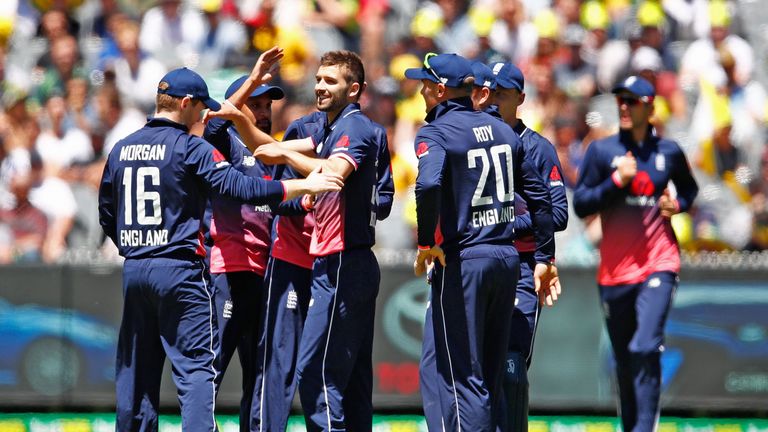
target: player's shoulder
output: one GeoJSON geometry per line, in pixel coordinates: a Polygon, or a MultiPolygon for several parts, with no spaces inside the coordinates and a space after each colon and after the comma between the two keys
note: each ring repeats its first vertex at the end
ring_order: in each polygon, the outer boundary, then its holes
{"type": "Polygon", "coordinates": [[[680,145],[674,140],[662,137],[658,137],[657,146],[660,152],[667,153],[677,154],[682,152],[680,145]]]}
{"type": "Polygon", "coordinates": [[[339,129],[343,132],[344,135],[349,135],[353,137],[364,141],[367,140],[376,141],[377,137],[381,136],[382,131],[384,131],[383,127],[377,124],[365,115],[359,112],[353,115],[349,115],[342,119],[343,123],[339,125],[339,129]]]}
{"type": "Polygon", "coordinates": [[[592,163],[610,163],[613,157],[619,155],[626,153],[626,149],[620,141],[618,134],[615,134],[594,140],[588,145],[584,157],[584,161],[589,161],[592,163]]]}
{"type": "Polygon", "coordinates": [[[535,153],[549,160],[553,160],[557,159],[557,152],[553,143],[536,131],[528,129],[521,137],[521,141],[530,143],[530,147],[534,149],[535,153]]]}
{"type": "Polygon", "coordinates": [[[440,145],[445,145],[446,140],[446,136],[444,132],[440,125],[433,122],[424,125],[418,130],[415,139],[417,145],[422,142],[429,142],[434,143],[440,145]]]}
{"type": "Polygon", "coordinates": [[[620,148],[622,145],[619,138],[619,134],[614,134],[594,140],[589,144],[587,151],[592,151],[593,153],[611,151],[620,148]]]}

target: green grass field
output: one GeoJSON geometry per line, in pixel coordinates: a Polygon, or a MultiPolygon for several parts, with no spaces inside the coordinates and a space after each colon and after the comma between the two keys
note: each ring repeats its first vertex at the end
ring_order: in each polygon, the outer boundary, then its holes
{"type": "MultiPolygon", "coordinates": [[[[114,432],[114,415],[109,413],[96,414],[32,413],[15,413],[13,414],[0,414],[0,432],[114,432]]],[[[663,417],[660,422],[658,432],[768,432],[768,419],[728,418],[685,418],[663,417]]],[[[539,417],[535,416],[530,419],[529,432],[614,432],[619,430],[618,419],[609,417],[565,416],[551,416],[539,417]]],[[[373,432],[416,432],[427,431],[423,417],[414,415],[379,415],[374,418],[373,432]]],[[[167,415],[160,418],[160,432],[181,432],[180,416],[167,415]]],[[[217,416],[221,432],[238,432],[238,418],[233,415],[217,416]]],[[[289,421],[288,432],[305,431],[302,417],[294,416],[289,421]]]]}

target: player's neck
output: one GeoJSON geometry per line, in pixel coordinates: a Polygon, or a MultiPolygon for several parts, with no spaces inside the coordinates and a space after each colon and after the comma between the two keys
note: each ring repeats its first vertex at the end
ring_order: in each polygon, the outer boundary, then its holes
{"type": "Polygon", "coordinates": [[[643,126],[638,126],[634,127],[631,129],[631,133],[633,140],[637,143],[641,143],[645,138],[647,133],[647,129],[648,129],[647,125],[641,125],[643,126]]]}
{"type": "Polygon", "coordinates": [[[335,121],[342,111],[343,110],[335,110],[333,111],[326,111],[327,120],[327,124],[329,125],[333,123],[335,121]]]}
{"type": "Polygon", "coordinates": [[[181,113],[177,112],[169,111],[155,111],[153,118],[159,118],[164,119],[172,121],[176,123],[182,124],[181,113]]]}

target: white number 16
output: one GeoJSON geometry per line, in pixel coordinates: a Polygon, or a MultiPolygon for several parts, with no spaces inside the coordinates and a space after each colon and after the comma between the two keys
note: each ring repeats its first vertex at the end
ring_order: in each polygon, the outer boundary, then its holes
{"type": "Polygon", "coordinates": [[[139,167],[136,171],[136,187],[135,198],[132,193],[133,177],[133,167],[126,167],[123,176],[123,185],[125,189],[124,199],[125,217],[125,225],[132,225],[132,210],[134,199],[136,203],[137,223],[140,225],[158,225],[162,223],[162,219],[160,197],[160,193],[156,191],[145,191],[145,177],[149,177],[153,186],[159,186],[160,182],[160,171],[158,167],[139,167]],[[151,215],[147,215],[146,201],[151,201],[151,206],[152,210],[151,215]]]}

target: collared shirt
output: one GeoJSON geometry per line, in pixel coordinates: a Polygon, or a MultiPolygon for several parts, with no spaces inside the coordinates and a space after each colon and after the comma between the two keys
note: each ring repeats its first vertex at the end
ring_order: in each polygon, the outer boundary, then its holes
{"type": "MultiPolygon", "coordinates": [[[[210,259],[210,271],[215,274],[227,272],[250,271],[264,276],[271,242],[272,209],[267,205],[254,205],[231,199],[213,191],[210,198],[212,217],[210,225],[210,234],[213,241],[210,259]]],[[[250,177],[272,180],[272,169],[266,166],[252,155],[231,123],[218,119],[212,119],[207,125],[203,137],[222,153],[235,169],[250,177]]]]}
{"type": "Polygon", "coordinates": [[[118,142],[108,157],[102,178],[99,194],[100,222],[105,232],[117,246],[120,254],[127,258],[174,257],[186,259],[206,255],[202,243],[201,223],[208,198],[208,190],[215,190],[224,195],[257,205],[279,203],[284,197],[284,188],[280,182],[248,177],[234,169],[222,154],[206,141],[190,134],[185,126],[162,118],[153,118],[141,129],[118,142]]]}
{"type": "Polygon", "coordinates": [[[643,282],[652,273],[660,271],[680,272],[679,247],[669,219],[662,217],[658,204],[659,199],[671,180],[676,190],[676,200],[681,212],[689,209],[698,191],[698,187],[691,173],[686,157],[676,142],[655,136],[649,128],[641,148],[633,139],[631,133],[625,131],[594,142],[589,146],[580,169],[580,175],[574,194],[574,206],[577,216],[584,217],[596,213],[600,214],[603,237],[600,246],[601,259],[598,271],[598,283],[602,285],[617,285],[643,282]],[[637,174],[628,186],[622,188],[615,177],[617,160],[631,150],[637,162],[637,174]]]}
{"type": "MultiPolygon", "coordinates": [[[[552,205],[554,231],[562,231],[567,227],[568,217],[568,206],[565,185],[562,178],[562,168],[554,146],[545,138],[525,125],[521,119],[512,129],[521,137],[526,152],[532,160],[532,164],[536,169],[548,187],[552,205]]],[[[517,238],[515,245],[519,252],[531,252],[535,250],[535,242],[533,236],[533,222],[527,210],[527,205],[525,201],[520,195],[516,193],[515,200],[516,221],[514,225],[517,238]]]]}
{"type": "Polygon", "coordinates": [[[375,242],[375,233],[374,229],[377,218],[377,198],[379,139],[374,123],[360,111],[360,104],[353,103],[346,106],[333,122],[324,127],[322,136],[316,137],[318,156],[322,158],[342,158],[351,164],[355,170],[346,178],[344,188],[339,192],[329,192],[318,195],[315,205],[315,226],[310,247],[310,253],[315,256],[325,256],[348,249],[371,247],[375,242]]]}
{"type": "Polygon", "coordinates": [[[547,187],[526,156],[521,140],[507,124],[486,113],[474,111],[470,98],[458,98],[440,103],[429,112],[426,125],[419,130],[415,142],[415,149],[419,162],[416,190],[419,248],[430,247],[438,243],[449,254],[463,248],[484,244],[510,245],[514,239],[514,194],[518,190],[529,202],[535,223],[537,246],[536,261],[549,262],[554,256],[552,214],[547,187]]]}

